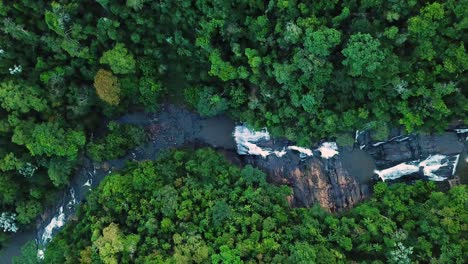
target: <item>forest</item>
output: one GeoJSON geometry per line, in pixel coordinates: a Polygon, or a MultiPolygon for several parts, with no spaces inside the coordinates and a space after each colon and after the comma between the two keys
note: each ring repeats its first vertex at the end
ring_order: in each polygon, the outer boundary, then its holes
{"type": "MultiPolygon", "coordinates": [[[[285,137],[305,147],[322,138],[335,139],[339,142],[352,142],[354,130],[374,129],[382,140],[393,126],[401,126],[408,132],[436,132],[444,130],[451,121],[458,119],[468,123],[466,31],[468,27],[468,0],[427,1],[415,0],[322,0],[310,1],[288,0],[183,0],[173,1],[129,0],[123,1],[95,0],[0,0],[0,246],[17,230],[34,224],[38,216],[55,202],[60,192],[86,157],[98,162],[118,158],[147,139],[142,128],[110,121],[124,114],[139,110],[153,112],[166,102],[184,105],[204,116],[225,115],[256,128],[268,127],[272,135],[285,137]]],[[[238,263],[242,261],[296,263],[306,259],[345,261],[356,260],[397,261],[410,255],[422,262],[460,263],[467,258],[466,228],[466,186],[457,187],[446,193],[438,193],[430,183],[419,183],[413,186],[378,184],[372,199],[343,216],[328,215],[317,209],[290,209],[285,202],[288,188],[269,185],[260,172],[252,168],[241,169],[228,165],[209,149],[192,153],[176,151],[154,163],[137,164],[108,178],[81,208],[76,225],[68,225],[51,244],[46,256],[46,263],[95,263],[147,262],[191,262],[238,263]],[[163,197],[173,203],[160,204],[163,197]],[[199,155],[208,155],[208,160],[200,159],[199,155]]]]}
{"type": "Polygon", "coordinates": [[[179,150],[166,153],[156,162],[133,163],[124,171],[108,176],[80,209],[76,220],[69,223],[48,246],[45,255],[44,263],[266,263],[347,263],[352,261],[372,263],[408,263],[412,260],[421,263],[463,263],[468,256],[467,237],[468,212],[466,208],[467,185],[454,187],[447,193],[437,192],[433,182],[419,182],[414,185],[388,185],[382,182],[375,186],[373,198],[341,215],[331,215],[319,207],[291,209],[285,198],[292,191],[287,187],[268,184],[264,173],[248,165],[243,168],[231,165],[212,149],[201,149],[193,152],[179,150]]]}

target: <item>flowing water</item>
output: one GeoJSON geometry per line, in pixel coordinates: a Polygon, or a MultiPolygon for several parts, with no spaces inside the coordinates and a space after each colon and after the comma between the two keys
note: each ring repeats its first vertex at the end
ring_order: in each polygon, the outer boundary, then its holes
{"type": "MultiPolygon", "coordinates": [[[[109,161],[99,164],[94,163],[88,159],[84,159],[83,165],[72,180],[69,189],[64,191],[61,199],[54,208],[50,208],[37,230],[24,230],[14,235],[0,254],[0,263],[10,263],[13,256],[19,255],[20,248],[26,241],[34,239],[38,242],[38,256],[42,256],[46,245],[52,237],[66,222],[74,213],[78,204],[85,199],[88,192],[96,187],[106,175],[123,168],[127,161],[154,160],[161,151],[183,145],[190,142],[197,142],[217,148],[231,150],[237,150],[238,155],[258,155],[264,157],[271,155],[281,158],[288,152],[298,155],[301,160],[314,156],[329,160],[338,154],[352,176],[357,178],[361,184],[371,184],[373,176],[377,173],[382,179],[391,179],[400,177],[407,173],[412,173],[420,170],[432,180],[441,180],[437,173],[441,167],[451,166],[456,167],[458,160],[458,173],[465,184],[468,180],[466,150],[456,159],[440,155],[434,155],[422,160],[406,162],[387,169],[376,170],[374,159],[364,150],[366,146],[361,146],[357,148],[339,148],[335,142],[322,142],[314,147],[308,148],[296,146],[291,142],[284,139],[272,139],[266,129],[255,131],[243,125],[237,125],[231,120],[224,116],[209,118],[203,118],[179,106],[168,105],[163,107],[158,113],[135,113],[126,115],[118,119],[118,122],[145,126],[148,130],[151,140],[146,144],[135,149],[123,158],[109,161]]],[[[408,137],[397,137],[385,142],[373,142],[372,146],[377,147],[391,141],[401,142],[411,139],[408,137]]],[[[356,131],[356,140],[364,133],[356,131]]]]}

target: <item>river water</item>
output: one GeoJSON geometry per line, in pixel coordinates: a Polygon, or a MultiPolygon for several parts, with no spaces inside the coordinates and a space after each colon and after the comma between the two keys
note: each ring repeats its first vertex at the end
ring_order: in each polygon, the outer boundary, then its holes
{"type": "MultiPolygon", "coordinates": [[[[78,204],[85,199],[87,193],[98,185],[105,176],[124,167],[127,161],[154,160],[161,151],[185,145],[190,142],[239,153],[243,155],[275,155],[279,158],[288,151],[295,153],[303,160],[313,155],[318,155],[325,159],[339,155],[350,174],[364,184],[370,184],[377,168],[372,156],[360,148],[338,148],[334,142],[323,142],[313,148],[301,148],[284,139],[271,140],[266,130],[256,132],[242,126],[236,126],[235,122],[224,116],[209,118],[202,118],[196,114],[179,106],[166,105],[157,113],[135,113],[126,115],[118,119],[117,122],[145,126],[150,136],[150,142],[131,151],[123,158],[109,161],[99,164],[94,163],[88,159],[84,158],[83,164],[72,180],[68,189],[63,191],[62,199],[55,206],[44,213],[36,229],[25,230],[15,234],[0,253],[0,263],[11,263],[11,257],[19,255],[21,246],[27,241],[36,239],[38,246],[38,254],[42,255],[46,244],[74,213],[78,204]],[[260,140],[269,141],[270,145],[266,147],[259,144],[260,140]]],[[[466,183],[468,179],[466,153],[466,146],[464,153],[460,155],[460,161],[457,170],[462,182],[466,183]]]]}

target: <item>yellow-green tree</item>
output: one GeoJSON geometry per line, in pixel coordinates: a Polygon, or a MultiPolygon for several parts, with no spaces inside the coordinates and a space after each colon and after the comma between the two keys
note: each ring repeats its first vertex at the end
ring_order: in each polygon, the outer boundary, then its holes
{"type": "Polygon", "coordinates": [[[111,72],[103,69],[100,69],[97,73],[94,80],[94,84],[97,94],[100,99],[111,105],[118,105],[120,101],[120,86],[118,80],[118,78],[114,76],[111,72]]]}

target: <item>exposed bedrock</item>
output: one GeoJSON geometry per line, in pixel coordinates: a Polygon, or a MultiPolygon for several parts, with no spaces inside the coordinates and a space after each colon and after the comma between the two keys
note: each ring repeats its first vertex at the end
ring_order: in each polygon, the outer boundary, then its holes
{"type": "Polygon", "coordinates": [[[460,154],[464,148],[464,144],[455,132],[446,132],[438,135],[407,135],[398,136],[385,142],[376,142],[372,143],[368,139],[368,137],[364,137],[360,144],[366,152],[370,154],[375,160],[378,169],[389,167],[403,162],[415,160],[428,157],[430,155],[440,154],[448,156],[460,154]]]}
{"type": "Polygon", "coordinates": [[[370,196],[372,186],[378,179],[393,182],[410,181],[420,179],[437,181],[449,186],[458,183],[457,164],[467,162],[465,158],[460,158],[466,151],[466,128],[465,130],[453,131],[435,135],[394,135],[391,139],[381,142],[371,141],[368,133],[360,133],[357,138],[356,145],[354,150],[339,148],[333,156],[329,157],[325,156],[320,149],[311,149],[313,155],[309,156],[301,155],[294,151],[288,151],[281,155],[275,155],[275,149],[288,149],[288,146],[278,146],[277,141],[274,145],[269,138],[261,137],[258,141],[252,140],[248,141],[248,149],[253,153],[246,153],[246,148],[238,145],[238,153],[244,155],[244,162],[252,165],[266,172],[270,181],[279,184],[288,184],[293,190],[293,194],[290,200],[292,206],[299,207],[309,207],[317,204],[330,211],[334,212],[350,208],[370,196]],[[261,155],[264,151],[269,155],[261,155]]]}
{"type": "Polygon", "coordinates": [[[270,181],[279,184],[286,184],[292,187],[293,194],[290,200],[292,206],[297,207],[310,207],[317,204],[330,211],[338,211],[349,208],[361,201],[369,196],[369,189],[368,184],[359,182],[357,178],[350,175],[349,170],[344,166],[340,155],[329,159],[325,159],[314,157],[301,161],[299,157],[291,153],[289,153],[280,158],[273,156],[262,158],[258,156],[247,156],[245,159],[246,162],[253,165],[266,172],[270,181]]]}

